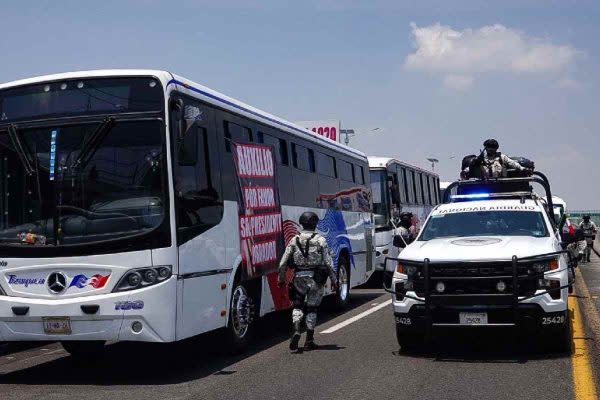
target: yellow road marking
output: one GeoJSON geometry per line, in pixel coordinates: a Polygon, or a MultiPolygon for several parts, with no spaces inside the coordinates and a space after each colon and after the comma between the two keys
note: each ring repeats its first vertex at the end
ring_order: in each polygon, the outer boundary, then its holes
{"type": "Polygon", "coordinates": [[[571,320],[572,342],[572,373],[573,377],[575,400],[598,400],[591,364],[580,312],[578,302],[576,298],[572,298],[571,305],[571,310],[572,316],[571,320]]]}

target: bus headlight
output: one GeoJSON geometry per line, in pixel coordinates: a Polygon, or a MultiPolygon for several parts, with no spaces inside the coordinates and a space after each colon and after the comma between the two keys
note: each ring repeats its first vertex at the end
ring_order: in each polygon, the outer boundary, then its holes
{"type": "Polygon", "coordinates": [[[158,266],[154,267],[140,268],[131,270],[124,274],[112,292],[118,292],[132,290],[150,286],[166,280],[170,278],[172,274],[172,266],[158,266]]]}

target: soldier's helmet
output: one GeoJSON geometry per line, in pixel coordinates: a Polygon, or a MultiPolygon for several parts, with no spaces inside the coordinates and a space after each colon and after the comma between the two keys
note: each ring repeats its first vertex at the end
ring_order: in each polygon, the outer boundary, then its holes
{"type": "Polygon", "coordinates": [[[305,212],[300,216],[299,221],[300,225],[306,230],[315,230],[317,225],[319,221],[319,217],[313,212],[305,212]]]}
{"type": "Polygon", "coordinates": [[[487,139],[483,144],[484,148],[491,148],[496,150],[499,148],[499,144],[497,140],[495,139],[487,139]]]}

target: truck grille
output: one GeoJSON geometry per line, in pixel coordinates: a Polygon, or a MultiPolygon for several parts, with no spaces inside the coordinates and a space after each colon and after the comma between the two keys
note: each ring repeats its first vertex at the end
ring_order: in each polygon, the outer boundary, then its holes
{"type": "MultiPolygon", "coordinates": [[[[429,268],[430,274],[430,293],[436,293],[436,286],[437,282],[443,282],[445,287],[443,295],[462,294],[507,294],[514,293],[513,282],[513,267],[511,262],[496,262],[494,263],[482,263],[474,265],[442,265],[430,264],[429,268]],[[503,291],[497,290],[497,285],[501,280],[506,285],[503,291]]],[[[531,270],[530,266],[521,264],[517,268],[519,278],[518,283],[518,295],[523,296],[534,294],[536,290],[538,277],[531,270]]],[[[421,272],[413,283],[417,296],[424,297],[425,285],[425,280],[421,272]]]]}

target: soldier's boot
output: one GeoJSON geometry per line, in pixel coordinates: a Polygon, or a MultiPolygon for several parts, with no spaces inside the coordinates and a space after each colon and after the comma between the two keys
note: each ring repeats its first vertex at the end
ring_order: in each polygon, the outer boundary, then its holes
{"type": "Polygon", "coordinates": [[[298,346],[301,336],[301,334],[297,331],[295,331],[290,341],[289,348],[291,351],[295,351],[298,350],[298,346]]]}
{"type": "Polygon", "coordinates": [[[298,346],[301,336],[302,328],[303,324],[303,316],[301,311],[294,309],[293,314],[294,319],[293,320],[294,332],[291,338],[289,346],[290,350],[294,351],[298,350],[298,346]]]}
{"type": "Polygon", "coordinates": [[[315,343],[314,338],[314,330],[307,330],[306,340],[304,345],[304,349],[307,350],[314,350],[318,348],[319,346],[315,343]]]}

